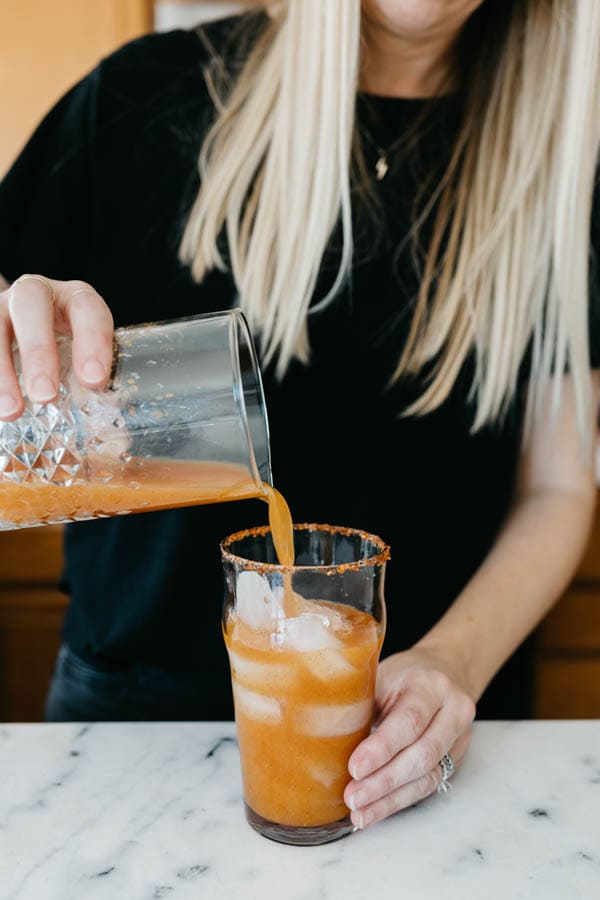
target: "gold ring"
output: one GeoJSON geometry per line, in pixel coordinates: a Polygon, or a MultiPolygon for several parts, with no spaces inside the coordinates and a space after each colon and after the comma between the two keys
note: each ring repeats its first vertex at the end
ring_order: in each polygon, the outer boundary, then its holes
{"type": "Polygon", "coordinates": [[[81,288],[76,290],[68,296],[69,301],[79,294],[87,293],[96,295],[98,293],[94,289],[90,287],[91,288],[81,288]]]}
{"type": "Polygon", "coordinates": [[[39,282],[46,286],[50,293],[50,299],[52,304],[55,304],[56,300],[56,297],[54,289],[50,282],[42,276],[33,274],[22,274],[13,284],[13,286],[18,283],[22,281],[29,280],[34,280],[39,282]]]}

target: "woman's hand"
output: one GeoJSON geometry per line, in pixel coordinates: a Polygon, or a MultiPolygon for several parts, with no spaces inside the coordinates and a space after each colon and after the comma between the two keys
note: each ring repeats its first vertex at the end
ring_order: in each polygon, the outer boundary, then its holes
{"type": "Polygon", "coordinates": [[[97,292],[88,283],[77,281],[58,281],[37,276],[23,276],[10,287],[0,291],[0,420],[11,421],[21,415],[24,407],[23,397],[14,368],[12,346],[14,339],[19,345],[25,390],[28,396],[35,402],[46,403],[56,398],[59,384],[59,362],[56,341],[58,335],[72,334],[73,340],[73,364],[75,373],[84,387],[100,388],[109,378],[112,356],[113,320],[109,309],[97,292]]]}
{"type": "Polygon", "coordinates": [[[445,753],[450,753],[456,767],[461,763],[470,742],[476,704],[461,684],[461,677],[435,654],[419,646],[387,658],[379,666],[376,700],[376,730],[356,748],[349,760],[349,771],[354,780],[346,788],[344,799],[350,809],[353,824],[363,828],[423,799],[435,791],[442,779],[440,760],[445,753]]]}

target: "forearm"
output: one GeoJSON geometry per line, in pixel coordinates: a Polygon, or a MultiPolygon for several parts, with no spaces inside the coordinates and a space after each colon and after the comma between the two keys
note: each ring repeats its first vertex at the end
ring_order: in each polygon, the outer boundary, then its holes
{"type": "Polygon", "coordinates": [[[496,672],[557,601],[574,574],[586,545],[595,505],[595,490],[584,493],[555,490],[534,493],[516,502],[487,558],[443,617],[417,645],[441,656],[459,675],[467,692],[477,701],[496,672]]]}

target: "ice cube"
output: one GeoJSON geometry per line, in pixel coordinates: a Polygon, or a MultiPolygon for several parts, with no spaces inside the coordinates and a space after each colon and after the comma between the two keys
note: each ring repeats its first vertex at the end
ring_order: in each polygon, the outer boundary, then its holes
{"type": "Polygon", "coordinates": [[[281,720],[281,707],[279,701],[274,698],[250,690],[234,682],[233,685],[233,690],[236,712],[241,713],[248,717],[265,723],[276,724],[281,720]]]}
{"type": "Polygon", "coordinates": [[[351,734],[361,729],[368,724],[372,715],[373,702],[368,699],[353,704],[335,705],[306,705],[297,709],[296,714],[296,726],[298,730],[308,735],[318,737],[331,737],[351,734]]]}
{"type": "Polygon", "coordinates": [[[278,643],[286,648],[291,648],[303,653],[315,652],[326,649],[336,649],[342,646],[330,627],[329,618],[317,613],[305,613],[300,616],[284,620],[279,623],[278,634],[278,643]]]}
{"type": "Polygon", "coordinates": [[[308,668],[313,676],[322,681],[326,682],[354,674],[358,671],[348,660],[342,651],[335,648],[328,648],[323,650],[315,652],[307,652],[303,654],[302,659],[303,664],[308,668]]]}
{"type": "Polygon", "coordinates": [[[343,766],[329,767],[323,765],[315,762],[306,761],[305,766],[308,776],[314,781],[329,789],[342,777],[349,781],[347,769],[343,766]]]}
{"type": "Polygon", "coordinates": [[[347,618],[337,610],[328,605],[317,600],[306,599],[295,593],[294,594],[296,616],[307,614],[318,615],[325,620],[329,629],[336,632],[347,633],[352,627],[347,618]]]}
{"type": "Polygon", "coordinates": [[[277,620],[283,616],[282,601],[283,590],[279,588],[272,589],[267,579],[258,572],[244,571],[238,576],[236,590],[236,609],[239,619],[250,627],[259,630],[270,630],[274,628],[277,620]]]}
{"type": "Polygon", "coordinates": [[[293,670],[291,666],[275,662],[259,662],[230,650],[229,657],[233,675],[237,681],[249,686],[258,688],[271,687],[279,689],[289,683],[293,675],[293,670]]]}
{"type": "Polygon", "coordinates": [[[352,629],[351,624],[345,615],[327,605],[321,604],[311,600],[310,607],[306,610],[315,613],[317,613],[327,619],[329,628],[337,632],[346,633],[352,629]]]}

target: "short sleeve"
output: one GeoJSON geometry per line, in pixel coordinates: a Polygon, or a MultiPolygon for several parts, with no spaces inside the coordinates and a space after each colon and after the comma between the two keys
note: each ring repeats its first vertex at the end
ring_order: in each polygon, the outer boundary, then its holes
{"type": "Polygon", "coordinates": [[[69,91],[44,118],[0,184],[0,273],[11,281],[25,272],[39,272],[57,279],[78,278],[78,269],[87,248],[91,190],[91,153],[96,105],[98,70],[95,70],[69,91]]]}

